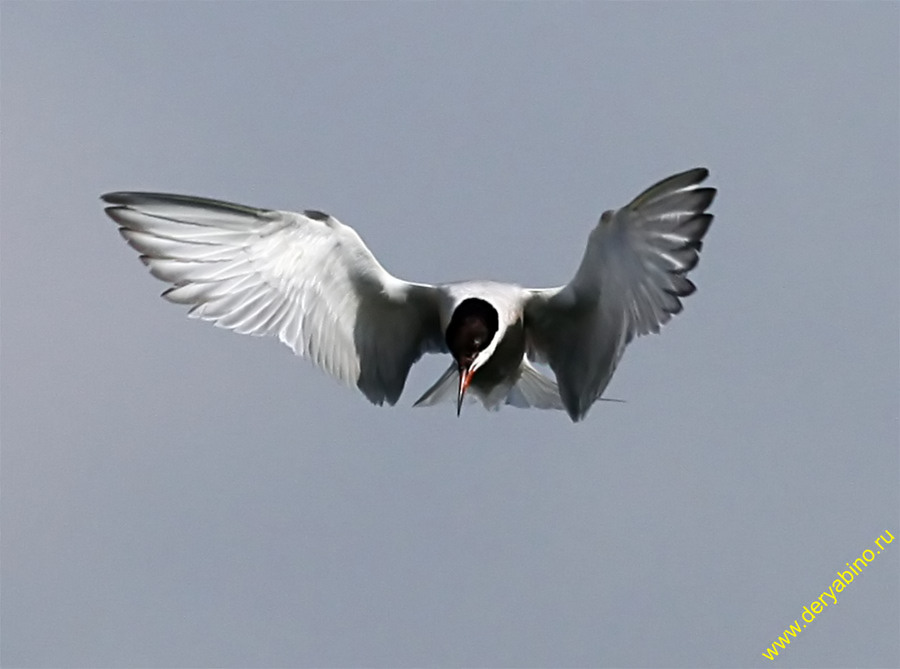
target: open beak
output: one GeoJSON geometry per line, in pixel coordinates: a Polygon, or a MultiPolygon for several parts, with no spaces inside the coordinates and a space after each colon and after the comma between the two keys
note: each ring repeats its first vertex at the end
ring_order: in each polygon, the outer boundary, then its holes
{"type": "Polygon", "coordinates": [[[473,373],[468,366],[467,368],[460,367],[459,372],[459,388],[458,395],[457,416],[460,415],[465,393],[471,381],[473,373]]]}

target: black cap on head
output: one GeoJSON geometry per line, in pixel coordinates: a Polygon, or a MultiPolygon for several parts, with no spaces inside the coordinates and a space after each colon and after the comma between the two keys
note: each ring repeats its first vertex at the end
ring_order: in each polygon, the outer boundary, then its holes
{"type": "Polygon", "coordinates": [[[454,311],[445,333],[446,342],[449,350],[462,368],[468,368],[478,353],[489,345],[497,332],[499,323],[497,311],[494,307],[484,300],[477,298],[469,298],[460,303],[454,311]]]}

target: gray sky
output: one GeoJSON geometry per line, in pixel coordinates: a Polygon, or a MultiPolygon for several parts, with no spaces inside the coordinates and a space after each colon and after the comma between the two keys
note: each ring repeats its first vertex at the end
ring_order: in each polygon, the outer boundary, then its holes
{"type": "Polygon", "coordinates": [[[4,3],[2,7],[2,652],[3,667],[599,666],[897,666],[900,661],[900,542],[889,546],[773,663],[760,655],[884,531],[900,536],[898,437],[898,155],[898,7],[897,3],[609,4],[4,3]],[[150,277],[101,211],[100,193],[122,189],[185,192],[267,207],[326,210],[356,228],[391,273],[420,282],[489,277],[534,286],[562,284],[573,274],[595,219],[664,176],[699,165],[708,166],[720,195],[695,281],[700,288],[661,335],[632,343],[608,392],[629,402],[595,406],[586,422],[573,426],[563,412],[484,411],[478,407],[409,408],[447,363],[436,356],[416,365],[397,408],[376,408],[273,340],[246,338],[193,321],[156,296],[165,286],[150,277]]]}

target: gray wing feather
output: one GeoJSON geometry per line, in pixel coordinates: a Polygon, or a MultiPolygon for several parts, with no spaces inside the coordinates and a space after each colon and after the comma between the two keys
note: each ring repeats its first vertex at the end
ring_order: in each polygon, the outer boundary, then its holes
{"type": "Polygon", "coordinates": [[[649,188],[620,210],[604,212],[590,236],[583,259],[573,279],[561,288],[532,291],[525,310],[531,358],[549,363],[556,375],[562,401],[573,420],[580,420],[605,389],[627,345],[634,336],[655,332],[682,309],[681,298],[693,293],[696,286],[685,276],[697,264],[702,243],[713,217],[705,212],[715,197],[715,189],[697,187],[709,176],[706,168],[698,168],[670,177],[649,188]]]}
{"type": "Polygon", "coordinates": [[[104,195],[107,214],[120,225],[121,235],[137,250],[153,275],[172,285],[162,295],[169,301],[190,306],[189,315],[244,334],[276,336],[297,354],[306,357],[343,382],[356,384],[372,403],[397,402],[411,366],[425,352],[443,350],[436,291],[430,286],[403,282],[383,269],[353,229],[320,212],[298,213],[261,209],[209,199],[173,194],[121,192],[104,195]]]}

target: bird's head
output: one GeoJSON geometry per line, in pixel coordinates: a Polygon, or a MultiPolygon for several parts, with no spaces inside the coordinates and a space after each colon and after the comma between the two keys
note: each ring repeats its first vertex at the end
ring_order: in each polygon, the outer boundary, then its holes
{"type": "Polygon", "coordinates": [[[447,346],[457,363],[459,372],[459,383],[457,412],[459,416],[465,394],[476,371],[487,362],[495,349],[500,338],[497,334],[499,327],[498,311],[487,301],[477,298],[468,298],[460,303],[454,310],[445,333],[447,346]]]}

